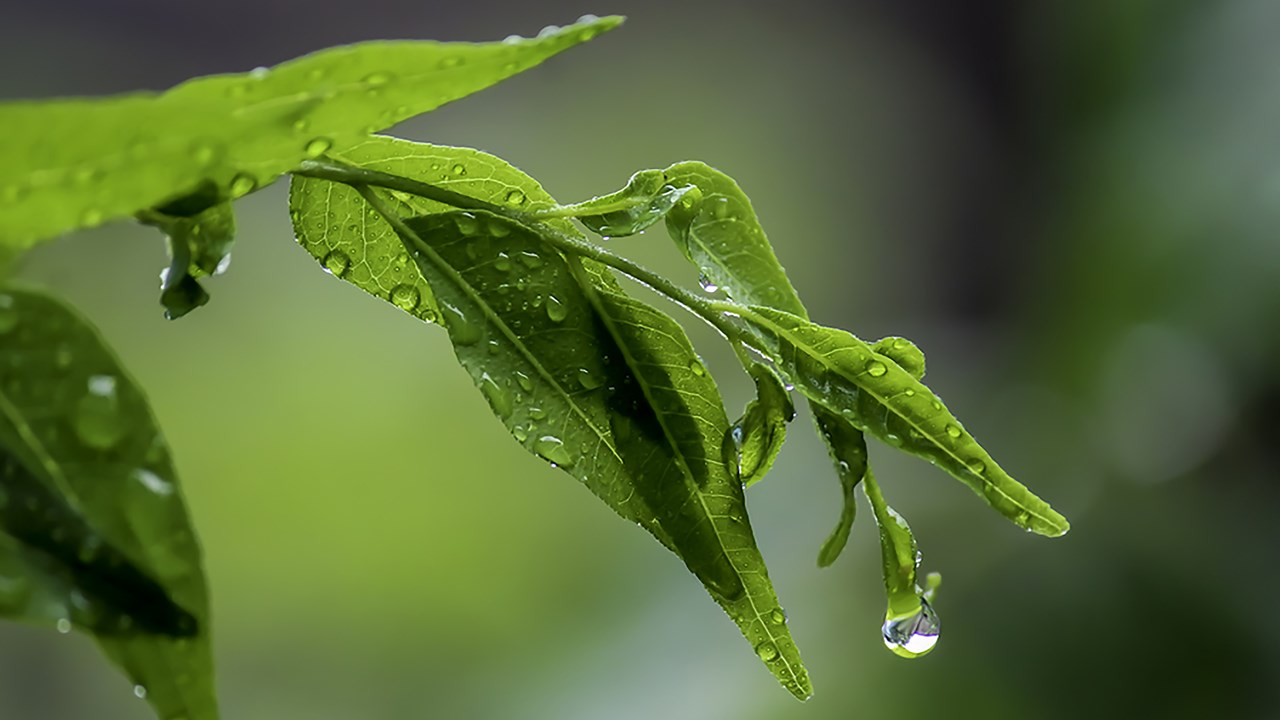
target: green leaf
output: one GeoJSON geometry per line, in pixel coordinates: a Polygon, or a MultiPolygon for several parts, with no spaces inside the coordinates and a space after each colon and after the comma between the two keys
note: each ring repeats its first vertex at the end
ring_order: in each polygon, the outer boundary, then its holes
{"type": "Polygon", "coordinates": [[[593,232],[605,238],[629,236],[643,231],[661,219],[688,194],[698,195],[698,189],[691,185],[676,186],[667,184],[663,170],[643,170],[634,174],[624,188],[614,193],[572,205],[558,206],[534,214],[538,219],[574,217],[593,232]]]}
{"type": "Polygon", "coordinates": [[[862,430],[899,449],[932,462],[966,485],[996,510],[1022,528],[1052,537],[1064,534],[1070,528],[1065,518],[1006,473],[945,407],[939,397],[899,365],[847,332],[817,325],[790,314],[755,305],[742,316],[776,358],[781,369],[810,401],[845,417],[862,430]]]}
{"type": "MultiPolygon", "coordinates": [[[[682,162],[668,168],[663,172],[668,183],[694,185],[700,192],[687,196],[667,214],[667,230],[685,256],[698,268],[704,289],[714,287],[741,303],[766,306],[807,319],[807,311],[776,257],[749,199],[734,180],[725,174],[700,162],[682,162]]],[[[827,446],[842,485],[843,507],[837,526],[819,552],[819,566],[827,566],[834,562],[845,546],[856,513],[855,488],[867,466],[865,447],[860,431],[838,414],[831,413],[818,404],[812,407],[816,428],[827,446]]],[[[758,394],[757,403],[767,403],[765,396],[758,394]]]]}
{"type": "Polygon", "coordinates": [[[233,199],[266,185],[307,158],[346,148],[372,133],[495,84],[622,23],[621,17],[593,18],[531,38],[479,44],[420,41],[375,41],[323,50],[264,70],[194,79],[161,94],[139,93],[108,98],[13,102],[0,105],[0,243],[20,248],[73,229],[98,225],[190,193],[206,182],[214,183],[222,199],[233,199]]]}
{"type": "Polygon", "coordinates": [[[934,649],[940,633],[940,621],[929,600],[940,581],[940,575],[932,574],[930,578],[930,589],[927,593],[918,586],[917,577],[920,555],[916,541],[904,518],[886,503],[872,473],[868,471],[863,480],[863,488],[871,505],[878,527],[882,553],[882,566],[888,606],[882,632],[885,645],[898,655],[910,658],[920,657],[934,649]]]}
{"type": "Polygon", "coordinates": [[[795,417],[795,408],[783,381],[771,367],[759,362],[751,362],[746,367],[756,386],[757,397],[748,404],[742,416],[734,423],[725,439],[723,455],[742,483],[748,487],[765,477],[781,449],[786,436],[786,426],[795,417]]]}
{"type": "Polygon", "coordinates": [[[870,347],[873,351],[892,360],[917,380],[923,380],[926,364],[923,352],[908,339],[896,336],[890,336],[877,341],[870,347]]]}
{"type": "Polygon", "coordinates": [[[62,620],[93,634],[102,648],[145,693],[161,718],[216,719],[208,628],[208,601],[200,554],[166,444],[142,394],[89,324],[62,304],[38,292],[9,288],[0,290],[0,612],[38,622],[62,620]]]}
{"type": "Polygon", "coordinates": [[[615,439],[640,493],[645,496],[674,541],[677,552],[739,628],[756,653],[784,687],[803,701],[812,695],[812,687],[752,533],[737,469],[723,462],[721,448],[730,431],[718,389],[678,323],[665,314],[618,291],[606,289],[588,280],[583,285],[634,374],[640,394],[624,383],[613,397],[615,439]]]}
{"type": "Polygon", "coordinates": [[[225,272],[235,238],[235,218],[232,203],[225,201],[215,201],[215,203],[187,216],[180,204],[173,203],[161,208],[138,213],[139,222],[157,227],[165,233],[171,261],[169,267],[162,272],[161,300],[167,319],[176,319],[205,304],[210,297],[196,278],[225,272]]]}
{"type": "Polygon", "coordinates": [[[839,556],[847,543],[856,514],[856,488],[869,471],[866,443],[863,432],[838,415],[815,404],[811,406],[819,434],[824,438],[841,483],[843,504],[840,518],[835,528],[819,550],[818,563],[820,567],[831,566],[839,556]]]}

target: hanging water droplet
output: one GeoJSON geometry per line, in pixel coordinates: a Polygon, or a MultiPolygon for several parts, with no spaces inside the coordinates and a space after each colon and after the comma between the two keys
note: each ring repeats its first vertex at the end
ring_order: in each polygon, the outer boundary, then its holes
{"type": "Polygon", "coordinates": [[[562,440],[554,436],[546,435],[535,440],[534,451],[540,456],[557,466],[568,468],[573,465],[574,459],[564,444],[562,440]]]}
{"type": "Polygon", "coordinates": [[[719,290],[719,286],[712,281],[709,276],[704,273],[699,275],[698,282],[703,290],[708,293],[715,293],[719,290]]]}
{"type": "Polygon", "coordinates": [[[325,255],[321,262],[326,271],[335,276],[341,278],[347,273],[351,265],[351,261],[348,255],[344,252],[340,250],[333,250],[325,255]]]}
{"type": "Polygon", "coordinates": [[[398,284],[390,291],[390,299],[392,303],[404,311],[411,312],[417,308],[420,301],[420,293],[417,288],[412,285],[406,284],[398,284]]]}
{"type": "Polygon", "coordinates": [[[510,416],[513,407],[510,393],[498,384],[488,373],[483,372],[479,381],[479,387],[489,402],[495,414],[504,419],[510,416]]]}
{"type": "Polygon", "coordinates": [[[896,618],[888,615],[882,627],[883,639],[886,647],[901,656],[911,658],[919,657],[930,652],[935,646],[940,636],[940,621],[929,602],[922,597],[919,610],[913,614],[896,618]]]}
{"type": "Polygon", "coordinates": [[[885,375],[887,371],[887,368],[885,364],[877,360],[871,360],[866,365],[866,372],[873,377],[879,377],[885,375]]]}
{"type": "Polygon", "coordinates": [[[140,684],[136,684],[133,689],[134,696],[140,699],[145,699],[147,695],[147,691],[145,687],[140,684]]]}
{"type": "Polygon", "coordinates": [[[689,362],[689,369],[697,376],[702,377],[706,375],[705,367],[698,360],[694,359],[689,362]]]}
{"type": "Polygon", "coordinates": [[[229,188],[230,194],[232,198],[238,198],[246,195],[253,191],[257,186],[257,181],[255,177],[247,173],[242,172],[236,174],[232,179],[229,188]]]}
{"type": "Polygon", "coordinates": [[[518,206],[524,204],[526,200],[524,193],[519,190],[513,190],[507,193],[506,198],[507,203],[511,205],[518,206]]]}
{"type": "Polygon", "coordinates": [[[479,341],[483,334],[481,327],[468,319],[461,310],[446,302],[442,302],[442,307],[445,323],[455,344],[460,345],[472,345],[479,341]]]}
{"type": "Polygon", "coordinates": [[[760,659],[765,662],[770,662],[774,660],[778,657],[778,650],[772,642],[766,641],[755,646],[755,652],[760,659]]]}
{"type": "Polygon", "coordinates": [[[553,295],[548,295],[546,299],[546,312],[549,319],[554,322],[559,323],[564,321],[567,316],[567,307],[557,298],[553,295]]]}
{"type": "Polygon", "coordinates": [[[304,149],[305,154],[309,157],[314,158],[318,157],[326,152],[332,147],[333,143],[329,138],[323,137],[317,137],[309,141],[306,145],[304,149]]]}
{"type": "Polygon", "coordinates": [[[74,428],[82,443],[91,448],[99,450],[107,450],[113,447],[124,437],[126,429],[122,421],[118,395],[116,389],[117,379],[109,375],[94,375],[89,378],[87,392],[77,403],[72,422],[74,428]]]}

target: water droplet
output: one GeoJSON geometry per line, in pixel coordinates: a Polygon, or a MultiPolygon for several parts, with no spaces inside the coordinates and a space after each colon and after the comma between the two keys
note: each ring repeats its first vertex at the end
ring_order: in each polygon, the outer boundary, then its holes
{"type": "Polygon", "coordinates": [[[64,635],[70,633],[72,629],[72,624],[70,620],[66,618],[59,618],[56,623],[56,631],[64,635]]]}
{"type": "Polygon", "coordinates": [[[586,368],[580,368],[578,376],[578,382],[584,389],[591,390],[599,388],[604,383],[599,377],[586,368]]]}
{"type": "Polygon", "coordinates": [[[362,82],[371,87],[379,87],[385,85],[391,81],[393,77],[390,73],[382,72],[375,72],[365,76],[362,82]]]}
{"type": "Polygon", "coordinates": [[[870,360],[866,366],[866,372],[873,377],[879,377],[885,375],[887,371],[887,368],[885,364],[877,360],[870,360]]]}
{"type": "Polygon", "coordinates": [[[499,252],[494,262],[494,267],[501,272],[506,272],[511,270],[512,264],[510,257],[506,252],[499,252]]]}
{"type": "Polygon", "coordinates": [[[985,472],[986,466],[982,460],[976,459],[970,461],[966,464],[973,473],[981,475],[985,472]]]}
{"type": "Polygon", "coordinates": [[[717,219],[723,219],[728,218],[731,213],[730,203],[728,198],[723,196],[712,199],[710,203],[710,211],[713,217],[717,219]]]}
{"type": "Polygon", "coordinates": [[[509,417],[513,409],[511,394],[487,373],[483,372],[479,381],[479,387],[489,402],[495,414],[502,419],[509,417]]]}
{"type": "Polygon", "coordinates": [[[762,661],[767,662],[775,660],[778,656],[778,650],[772,642],[766,641],[759,644],[754,648],[757,655],[762,661]]]}
{"type": "Polygon", "coordinates": [[[390,291],[390,299],[392,303],[404,311],[411,312],[417,308],[420,301],[420,293],[417,288],[412,285],[406,284],[398,284],[390,291]]]}
{"type": "Polygon", "coordinates": [[[472,345],[478,342],[483,334],[481,327],[467,319],[461,310],[445,301],[442,306],[445,323],[455,344],[460,345],[472,345]]]}
{"type": "Polygon", "coordinates": [[[506,194],[506,202],[511,205],[518,206],[524,204],[526,200],[525,194],[519,190],[512,190],[506,194]]]}
{"type": "Polygon", "coordinates": [[[306,118],[301,118],[293,123],[293,128],[295,132],[302,133],[307,131],[310,127],[310,121],[306,118]]]}
{"type": "Polygon", "coordinates": [[[703,273],[698,276],[698,283],[705,292],[710,293],[715,293],[719,290],[719,286],[712,281],[709,276],[703,273]]]}
{"type": "Polygon", "coordinates": [[[531,269],[539,267],[544,263],[541,257],[535,253],[529,252],[520,252],[517,256],[518,260],[531,269]]]}
{"type": "Polygon", "coordinates": [[[532,391],[533,385],[531,378],[526,374],[517,370],[514,374],[520,387],[526,391],[532,391]]]}
{"type": "Polygon", "coordinates": [[[689,362],[689,368],[695,375],[701,377],[706,375],[706,371],[702,363],[695,359],[689,362]]]}
{"type": "Polygon", "coordinates": [[[246,195],[253,191],[257,186],[257,179],[248,173],[241,172],[236,174],[232,179],[229,187],[230,193],[232,198],[238,198],[246,195]]]}
{"type": "Polygon", "coordinates": [[[326,271],[335,276],[341,278],[347,273],[351,265],[351,261],[348,255],[344,252],[340,250],[333,250],[324,256],[322,260],[322,265],[326,271]]]}
{"type": "Polygon", "coordinates": [[[512,34],[504,38],[502,42],[504,44],[516,44],[521,42],[525,40],[523,36],[512,34]]]}
{"type": "Polygon", "coordinates": [[[943,406],[941,402],[934,400],[931,404],[932,408],[936,411],[940,411],[943,410],[943,406]]]}
{"type": "Polygon", "coordinates": [[[559,323],[564,321],[567,316],[567,307],[557,298],[553,295],[548,295],[546,299],[546,312],[549,319],[554,322],[559,323]]]}
{"type": "Polygon", "coordinates": [[[780,608],[775,608],[770,614],[770,621],[776,625],[781,625],[785,623],[787,618],[784,611],[780,608]]]}
{"type": "Polygon", "coordinates": [[[539,421],[546,418],[547,414],[546,411],[539,407],[530,407],[528,411],[530,418],[535,421],[539,421]]]}
{"type": "Polygon", "coordinates": [[[145,687],[140,684],[136,684],[133,689],[134,696],[140,699],[145,699],[147,695],[147,691],[145,687]]]}
{"type": "Polygon", "coordinates": [[[81,441],[88,447],[99,450],[107,450],[115,446],[125,435],[127,429],[122,421],[118,395],[116,389],[117,379],[109,375],[94,375],[89,378],[87,392],[77,403],[73,419],[73,426],[81,441]]]}
{"type": "Polygon", "coordinates": [[[561,28],[555,25],[548,25],[541,29],[537,35],[537,38],[542,39],[560,32],[561,28]]]}
{"type": "Polygon", "coordinates": [[[962,430],[957,426],[953,424],[948,424],[945,428],[946,434],[952,438],[959,438],[962,434],[962,430]]]}
{"type": "MultiPolygon", "coordinates": [[[[455,215],[454,220],[459,232],[465,235],[474,235],[479,231],[480,225],[475,216],[469,213],[459,213],[455,215]]],[[[475,247],[474,243],[467,246],[469,256],[475,247]]]]}
{"type": "Polygon", "coordinates": [[[922,656],[932,650],[938,641],[940,632],[940,620],[927,600],[921,599],[919,610],[914,614],[899,618],[887,617],[882,627],[883,640],[887,648],[901,656],[911,658],[922,656]]]}
{"type": "Polygon", "coordinates": [[[462,176],[466,175],[467,171],[466,167],[460,163],[452,166],[451,171],[454,176],[462,176]]]}
{"type": "Polygon", "coordinates": [[[562,440],[553,436],[547,435],[539,438],[535,441],[534,450],[537,454],[555,465],[568,468],[573,465],[574,459],[565,446],[562,440]]]}
{"type": "Polygon", "coordinates": [[[526,441],[528,437],[528,430],[519,424],[511,428],[513,436],[517,439],[518,442],[522,443],[526,441]]]}
{"type": "Polygon", "coordinates": [[[333,143],[329,138],[323,137],[316,137],[309,141],[304,148],[305,154],[309,157],[314,158],[318,157],[326,152],[332,147],[333,143]]]}

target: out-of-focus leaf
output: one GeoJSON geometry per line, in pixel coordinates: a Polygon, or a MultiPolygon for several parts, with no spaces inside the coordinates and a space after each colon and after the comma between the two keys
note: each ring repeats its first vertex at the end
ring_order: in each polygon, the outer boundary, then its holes
{"type": "MultiPolygon", "coordinates": [[[[699,192],[685,196],[667,215],[667,230],[685,256],[698,268],[704,288],[720,290],[741,303],[766,306],[807,319],[807,311],[776,257],[749,199],[734,180],[727,175],[703,163],[690,161],[672,165],[663,172],[668,183],[693,185],[699,192]]],[[[843,506],[837,526],[820,551],[819,566],[832,564],[845,546],[856,513],[855,488],[867,466],[865,444],[858,429],[842,416],[831,413],[819,405],[812,405],[815,427],[827,446],[842,485],[843,506]]],[[[756,402],[763,404],[769,401],[759,393],[756,402]]]]}
{"type": "Polygon", "coordinates": [[[161,273],[161,303],[165,308],[165,316],[170,319],[176,319],[205,304],[210,297],[196,278],[223,273],[230,261],[230,254],[235,238],[235,218],[232,203],[228,201],[217,201],[188,215],[184,213],[183,202],[172,203],[157,209],[143,211],[138,214],[139,221],[156,227],[165,233],[171,264],[161,273]]]}
{"type": "Polygon", "coordinates": [[[217,715],[209,641],[208,601],[199,548],[187,514],[167,446],[141,392],[85,320],[48,296],[26,289],[0,288],[0,612],[37,622],[62,621],[94,635],[106,654],[124,669],[162,718],[216,719],[217,715]]]}
{"type": "Polygon", "coordinates": [[[614,397],[613,435],[639,492],[646,497],[675,543],[678,554],[738,626],[759,657],[785,688],[802,700],[812,695],[812,687],[750,528],[739,472],[722,461],[721,446],[730,429],[717,386],[702,364],[679,324],[667,315],[646,304],[588,281],[583,283],[636,379],[635,390],[625,383],[614,397]]]}
{"type": "Polygon", "coordinates": [[[931,590],[927,593],[918,586],[917,577],[920,555],[916,541],[907,523],[884,499],[872,473],[867,471],[863,481],[863,488],[872,507],[878,528],[882,554],[882,567],[887,599],[886,619],[882,627],[883,640],[888,648],[899,655],[910,658],[919,657],[931,651],[936,644],[940,633],[940,620],[927,598],[940,580],[935,573],[931,578],[931,590]]]}
{"type": "Polygon", "coordinates": [[[1022,528],[1055,538],[1070,529],[1066,519],[1005,472],[927,387],[893,361],[847,332],[813,324],[797,316],[756,305],[743,317],[779,363],[780,368],[812,403],[818,404],[849,419],[862,430],[899,449],[930,461],[964,483],[996,510],[1022,528]]]}
{"type": "Polygon", "coordinates": [[[427,41],[374,41],[323,50],[268,69],[193,79],[161,94],[141,93],[106,98],[0,103],[0,243],[20,248],[76,228],[95,226],[188,194],[207,181],[216,185],[222,199],[234,199],[264,186],[305,159],[348,146],[367,135],[497,83],[622,23],[620,17],[592,18],[527,39],[515,38],[495,43],[443,43],[427,41]]]}
{"type": "Polygon", "coordinates": [[[665,173],[659,170],[643,170],[634,174],[624,188],[614,193],[572,205],[560,206],[536,213],[538,218],[552,218],[575,217],[593,232],[605,238],[629,236],[641,232],[659,221],[687,194],[698,195],[698,189],[691,185],[674,186],[666,183],[665,173]]]}

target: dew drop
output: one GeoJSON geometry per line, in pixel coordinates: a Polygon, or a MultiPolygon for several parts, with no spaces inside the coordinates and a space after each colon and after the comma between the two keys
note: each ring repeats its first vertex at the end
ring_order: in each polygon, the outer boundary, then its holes
{"type": "Polygon", "coordinates": [[[539,407],[530,407],[528,411],[530,418],[535,421],[539,421],[545,419],[547,415],[546,411],[539,407]]]}
{"type": "Polygon", "coordinates": [[[557,298],[553,295],[548,295],[546,299],[546,312],[549,319],[554,322],[559,323],[564,321],[567,316],[567,307],[557,298]]]}
{"type": "Polygon", "coordinates": [[[885,375],[887,371],[887,368],[885,364],[877,360],[870,360],[866,366],[866,372],[873,377],[879,377],[885,375]]]}
{"type": "Polygon", "coordinates": [[[922,656],[934,648],[940,636],[940,620],[930,604],[922,598],[918,612],[907,616],[896,618],[888,615],[882,627],[883,640],[887,648],[901,656],[911,658],[922,656]]]}
{"type": "Polygon", "coordinates": [[[417,308],[420,302],[420,293],[417,288],[412,285],[406,284],[398,284],[390,291],[390,299],[392,303],[404,311],[411,312],[417,308]]]}
{"type": "Polygon", "coordinates": [[[194,147],[192,151],[192,156],[196,163],[202,166],[207,166],[213,162],[217,154],[215,147],[207,144],[202,144],[194,147]]]}
{"type": "Polygon", "coordinates": [[[506,194],[506,202],[511,205],[518,206],[524,204],[526,200],[525,194],[519,190],[512,190],[506,194]]]}
{"type": "Polygon", "coordinates": [[[242,172],[236,174],[232,179],[229,189],[232,198],[238,198],[246,195],[253,191],[257,186],[257,180],[252,175],[242,172]]]}
{"type": "Polygon", "coordinates": [[[499,252],[494,261],[494,267],[501,272],[507,272],[511,270],[512,264],[510,257],[506,252],[499,252]]]}
{"type": "Polygon", "coordinates": [[[454,176],[466,176],[467,170],[465,166],[459,163],[452,166],[451,171],[454,176]]]}
{"type": "Polygon", "coordinates": [[[442,305],[445,323],[455,344],[460,345],[472,345],[478,342],[483,334],[481,327],[467,318],[460,309],[444,301],[442,305]]]}
{"type": "Polygon", "coordinates": [[[702,363],[695,359],[689,362],[689,369],[697,376],[702,377],[706,375],[706,371],[702,363]]]}
{"type": "Polygon", "coordinates": [[[580,368],[578,376],[578,382],[584,389],[593,390],[601,387],[603,381],[596,375],[586,368],[580,368]]]}
{"type": "Polygon", "coordinates": [[[778,650],[772,642],[766,641],[759,644],[754,648],[757,655],[762,661],[767,662],[775,660],[778,656],[778,650]]]}
{"type": "Polygon", "coordinates": [[[961,437],[962,433],[961,429],[957,426],[952,424],[948,424],[945,428],[946,434],[952,438],[957,438],[961,437]]]}
{"type": "Polygon", "coordinates": [[[345,276],[349,269],[351,264],[351,260],[347,254],[340,250],[333,250],[324,256],[322,260],[322,264],[325,270],[331,274],[340,278],[345,276]]]}
{"type": "Polygon", "coordinates": [[[982,460],[974,459],[967,463],[968,467],[973,473],[981,475],[985,472],[986,466],[982,460]]]}
{"type": "MultiPolygon", "coordinates": [[[[469,213],[459,213],[453,218],[458,229],[462,234],[470,236],[475,234],[479,231],[480,227],[479,223],[475,216],[469,213]]],[[[475,246],[472,244],[467,247],[469,256],[475,246]]]]}
{"type": "Polygon", "coordinates": [[[544,263],[541,257],[535,253],[529,252],[521,252],[517,255],[517,259],[527,267],[531,269],[539,267],[544,263]]]}
{"type": "Polygon", "coordinates": [[[533,388],[533,384],[531,378],[526,374],[519,371],[514,372],[518,385],[527,392],[531,392],[533,388]]]}
{"type": "Polygon", "coordinates": [[[147,690],[142,684],[138,684],[133,687],[133,692],[135,696],[140,699],[145,699],[147,695],[147,690]]]}
{"type": "Polygon", "coordinates": [[[391,81],[393,77],[390,73],[382,72],[375,72],[365,76],[362,81],[370,87],[379,87],[385,85],[391,81]]]}
{"type": "Polygon", "coordinates": [[[541,29],[537,35],[537,38],[542,39],[560,32],[561,28],[555,25],[548,25],[541,29]]]}
{"type": "Polygon", "coordinates": [[[518,442],[523,443],[528,439],[528,431],[522,425],[516,425],[512,427],[511,432],[518,442]]]}
{"type": "Polygon", "coordinates": [[[489,402],[495,414],[502,419],[509,417],[513,409],[512,399],[510,393],[498,384],[488,373],[484,371],[479,381],[479,387],[489,402]]]}
{"type": "Polygon", "coordinates": [[[122,421],[119,399],[116,391],[117,379],[109,375],[94,375],[89,378],[87,392],[77,403],[72,423],[77,434],[83,444],[97,450],[107,450],[119,443],[125,434],[125,425],[122,421]]]}
{"type": "Polygon", "coordinates": [[[66,618],[59,618],[56,623],[56,630],[61,634],[69,634],[72,629],[72,624],[70,620],[66,618]]]}
{"type": "Polygon", "coordinates": [[[323,137],[316,137],[309,141],[306,145],[304,149],[305,154],[311,158],[315,158],[321,156],[331,148],[333,144],[329,138],[323,137]]]}
{"type": "Polygon", "coordinates": [[[490,220],[488,227],[488,233],[493,237],[505,237],[510,234],[511,230],[510,226],[504,221],[498,218],[494,218],[490,220]]]}
{"type": "Polygon", "coordinates": [[[540,437],[535,441],[534,450],[537,454],[555,465],[568,468],[573,465],[574,459],[564,444],[562,440],[554,436],[546,435],[540,437]]]}
{"type": "Polygon", "coordinates": [[[780,608],[775,608],[770,614],[770,621],[776,625],[781,625],[785,623],[787,618],[784,611],[780,608]]]}

